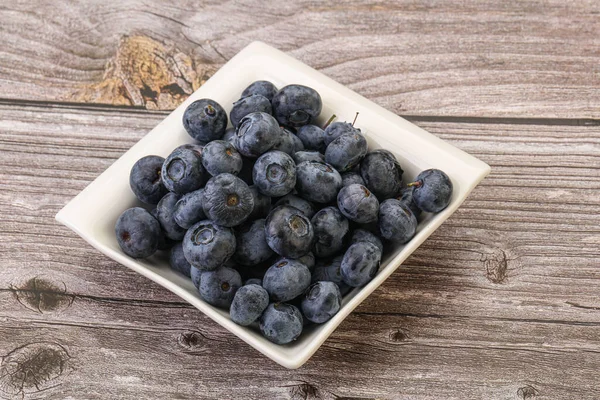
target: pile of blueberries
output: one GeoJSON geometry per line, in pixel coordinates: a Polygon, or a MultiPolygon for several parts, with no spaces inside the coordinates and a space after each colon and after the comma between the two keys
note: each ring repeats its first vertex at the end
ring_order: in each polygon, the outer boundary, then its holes
{"type": "Polygon", "coordinates": [[[179,146],[166,159],[153,155],[143,157],[131,168],[130,185],[137,198],[148,205],[157,205],[150,211],[141,207],[130,208],[121,214],[115,228],[118,242],[124,253],[135,258],[149,257],[158,250],[170,250],[170,264],[173,269],[189,277],[206,303],[229,310],[232,321],[243,326],[257,323],[263,335],[273,343],[284,344],[297,339],[306,324],[326,322],[340,310],[343,296],[353,288],[364,286],[377,274],[385,245],[406,243],[415,235],[420,212],[439,212],[450,203],[453,184],[444,172],[434,169],[423,171],[414,182],[404,185],[402,181],[403,170],[392,153],[385,150],[369,151],[366,139],[354,123],[332,122],[322,128],[314,124],[322,109],[322,98],[313,88],[295,84],[278,89],[269,81],[256,81],[246,88],[230,112],[229,119],[233,127],[228,129],[228,116],[220,104],[208,98],[190,103],[183,116],[183,126],[196,143],[179,146]]]}

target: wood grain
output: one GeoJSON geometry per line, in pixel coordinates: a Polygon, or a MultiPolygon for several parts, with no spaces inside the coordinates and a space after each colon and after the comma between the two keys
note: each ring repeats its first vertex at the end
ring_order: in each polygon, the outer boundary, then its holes
{"type": "Polygon", "coordinates": [[[52,218],[61,207],[163,118],[166,113],[133,108],[21,101],[17,103],[0,102],[0,260],[3,266],[0,284],[0,398],[81,398],[109,398],[332,399],[336,398],[453,399],[592,399],[600,397],[596,383],[600,360],[600,271],[597,267],[600,256],[600,196],[600,125],[522,120],[462,120],[412,117],[415,123],[489,163],[493,173],[473,192],[468,201],[350,316],[302,369],[292,372],[274,364],[166,290],[101,255],[52,218]],[[25,376],[7,368],[15,365],[29,372],[25,376]]]}
{"type": "Polygon", "coordinates": [[[351,0],[330,3],[318,1],[240,1],[232,2],[184,1],[174,4],[153,0],[128,0],[117,2],[88,1],[40,3],[8,2],[0,10],[0,75],[1,97],[13,99],[79,101],[144,106],[148,108],[171,109],[221,65],[252,41],[261,40],[289,53],[394,112],[421,115],[575,118],[600,118],[600,6],[594,1],[497,2],[493,1],[417,1],[371,2],[351,0]]]}

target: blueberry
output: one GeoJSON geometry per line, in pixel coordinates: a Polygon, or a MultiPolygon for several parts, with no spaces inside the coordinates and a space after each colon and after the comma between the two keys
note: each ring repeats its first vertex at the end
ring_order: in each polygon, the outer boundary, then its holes
{"type": "Polygon", "coordinates": [[[261,193],[256,185],[249,186],[249,188],[252,193],[254,206],[248,220],[253,220],[261,218],[265,218],[268,214],[270,210],[271,206],[271,197],[265,195],[261,193]]]}
{"type": "Polygon", "coordinates": [[[344,295],[350,291],[351,287],[345,284],[342,279],[341,270],[341,263],[343,259],[343,254],[330,259],[321,259],[317,261],[311,279],[313,283],[321,281],[330,281],[338,285],[342,295],[344,295]]]}
{"type": "Polygon", "coordinates": [[[315,161],[323,163],[325,162],[325,157],[323,154],[316,151],[299,151],[293,154],[292,153],[292,157],[296,163],[297,164],[299,164],[305,161],[315,161]]]}
{"type": "Polygon", "coordinates": [[[301,304],[301,308],[304,316],[310,321],[316,323],[323,323],[329,320],[338,312],[341,307],[342,296],[339,288],[335,283],[328,281],[320,281],[311,285],[301,304]]]}
{"type": "Polygon", "coordinates": [[[417,222],[416,218],[407,205],[396,199],[388,199],[381,203],[379,213],[378,227],[382,237],[395,243],[403,244],[407,242],[416,234],[417,222]]]}
{"type": "Polygon", "coordinates": [[[382,253],[379,248],[374,244],[367,242],[357,242],[349,247],[344,255],[341,265],[341,273],[343,281],[348,285],[354,287],[362,286],[370,281],[376,274],[379,268],[382,253]]]}
{"type": "MultiPolygon", "coordinates": [[[[249,285],[255,285],[262,286],[262,279],[256,278],[249,278],[244,282],[244,286],[249,285]]],[[[268,297],[268,292],[267,295],[268,297]]]]}
{"type": "Polygon", "coordinates": [[[256,94],[244,97],[234,103],[230,113],[230,119],[233,126],[237,127],[241,119],[247,115],[254,112],[262,112],[272,114],[272,109],[271,102],[265,97],[259,94],[256,94]]]}
{"type": "Polygon", "coordinates": [[[274,206],[291,206],[296,208],[302,212],[308,219],[312,218],[316,211],[314,205],[310,202],[304,199],[293,194],[287,194],[279,199],[274,206]]]}
{"type": "Polygon", "coordinates": [[[313,245],[314,237],[314,232],[313,227],[309,219],[299,210],[293,207],[287,206],[278,206],[270,212],[266,220],[265,228],[266,240],[270,247],[278,254],[287,257],[294,258],[298,258],[310,252],[313,245]]]}
{"type": "Polygon", "coordinates": [[[192,282],[198,291],[200,288],[201,276],[204,271],[192,266],[190,269],[190,275],[192,282]]]}
{"type": "Polygon", "coordinates": [[[236,239],[232,229],[218,225],[209,220],[203,220],[193,225],[186,233],[183,242],[183,248],[185,257],[191,265],[203,271],[209,271],[217,269],[230,259],[234,253],[236,248],[236,239]]]}
{"type": "Polygon", "coordinates": [[[247,115],[242,119],[236,129],[236,133],[235,146],[240,153],[245,156],[254,158],[258,157],[269,150],[279,142],[281,134],[281,129],[277,121],[269,114],[262,112],[256,112],[247,115]]]}
{"type": "Polygon", "coordinates": [[[177,203],[180,200],[181,196],[175,193],[169,192],[159,202],[156,209],[156,217],[167,238],[174,240],[182,240],[186,232],[186,230],[177,224],[174,218],[175,211],[177,203]]]}
{"type": "Polygon", "coordinates": [[[130,172],[130,187],[137,198],[141,201],[148,204],[157,204],[160,200],[168,191],[163,184],[161,178],[161,169],[164,162],[164,158],[152,155],[146,156],[140,159],[135,163],[130,172]]]}
{"type": "Polygon", "coordinates": [[[419,209],[426,212],[436,213],[446,208],[451,200],[453,190],[453,186],[451,180],[443,171],[436,169],[429,169],[420,173],[417,177],[414,182],[408,185],[415,188],[413,192],[413,199],[419,209]]]}
{"type": "Polygon", "coordinates": [[[170,268],[188,277],[191,277],[191,266],[185,257],[183,250],[183,246],[181,242],[177,242],[171,249],[169,260],[170,268]]]}
{"type": "Polygon", "coordinates": [[[275,197],[284,196],[293,190],[296,183],[296,165],[292,158],[287,154],[280,151],[274,150],[263,154],[257,160],[253,169],[253,181],[258,188],[260,192],[268,196],[275,197]]]}
{"type": "Polygon", "coordinates": [[[305,125],[298,128],[297,133],[298,138],[301,140],[307,150],[311,150],[321,152],[321,153],[325,152],[326,147],[325,140],[326,135],[324,130],[319,127],[315,125],[305,125]]]}
{"type": "Polygon", "coordinates": [[[414,186],[410,187],[406,187],[401,190],[400,195],[396,198],[408,206],[415,216],[415,217],[419,217],[421,213],[421,209],[417,205],[415,201],[413,196],[414,186]]]}
{"type": "Polygon", "coordinates": [[[329,144],[325,152],[325,161],[341,172],[347,171],[358,165],[367,153],[368,149],[366,140],[362,134],[358,133],[351,134],[345,134],[338,137],[329,144]]]}
{"type": "Polygon", "coordinates": [[[327,146],[336,139],[341,136],[345,134],[361,134],[360,129],[356,128],[351,124],[346,122],[333,122],[325,128],[324,141],[324,145],[327,146]]]}
{"type": "Polygon", "coordinates": [[[278,141],[270,150],[277,150],[281,151],[290,155],[294,154],[296,150],[296,144],[294,140],[295,135],[287,129],[283,128],[281,130],[281,134],[278,141]]]}
{"type": "Polygon", "coordinates": [[[272,264],[276,264],[282,261],[291,260],[295,260],[305,265],[310,270],[311,274],[315,267],[315,262],[316,262],[314,254],[310,252],[305,255],[296,259],[293,259],[285,257],[280,257],[272,264]]]}
{"type": "Polygon", "coordinates": [[[305,199],[319,203],[329,203],[335,200],[338,193],[342,186],[342,178],[338,171],[331,166],[327,164],[314,161],[306,161],[297,165],[296,171],[297,179],[296,188],[301,196],[305,199]]]}
{"type": "Polygon", "coordinates": [[[334,255],[344,247],[344,241],[349,231],[349,223],[345,216],[335,207],[325,207],[319,211],[312,217],[311,222],[313,226],[315,234],[315,243],[313,251],[316,257],[326,257],[334,255]]]}
{"type": "Polygon", "coordinates": [[[348,186],[352,184],[358,184],[366,186],[364,181],[359,173],[351,171],[350,172],[346,172],[341,174],[342,180],[342,186],[348,186]]]}
{"type": "Polygon", "coordinates": [[[261,81],[256,81],[251,84],[242,92],[241,97],[245,97],[253,95],[261,95],[265,97],[270,101],[271,101],[273,97],[278,90],[272,83],[268,81],[260,80],[261,81]]]}
{"type": "Polygon", "coordinates": [[[382,253],[383,251],[383,244],[379,237],[371,232],[363,229],[357,229],[353,232],[350,243],[353,244],[359,242],[368,242],[373,244],[379,248],[382,253]]]}
{"type": "Polygon", "coordinates": [[[224,135],[223,134],[222,140],[226,141],[234,145],[235,145],[235,139],[236,135],[235,128],[231,127],[232,128],[227,128],[224,135]]]}
{"type": "Polygon", "coordinates": [[[212,220],[217,224],[228,227],[239,225],[247,219],[254,207],[254,202],[252,193],[246,183],[234,175],[225,172],[210,179],[204,188],[203,207],[206,216],[212,220]]]}
{"type": "Polygon", "coordinates": [[[201,99],[190,104],[185,111],[183,117],[183,124],[186,130],[191,137],[201,142],[206,143],[214,140],[221,139],[226,130],[227,122],[227,115],[224,109],[215,101],[208,99],[201,99]]]}
{"type": "Polygon", "coordinates": [[[241,171],[243,164],[242,157],[231,143],[221,140],[216,140],[208,143],[204,148],[202,156],[202,164],[207,171],[213,176],[223,173],[237,174],[241,171]]]}
{"type": "Polygon", "coordinates": [[[184,194],[198,189],[204,185],[208,177],[208,175],[202,164],[202,157],[199,152],[188,148],[179,148],[172,152],[167,158],[163,164],[161,171],[161,178],[163,183],[168,190],[180,194],[184,194]]]}
{"type": "Polygon", "coordinates": [[[292,305],[283,303],[271,303],[265,310],[260,318],[260,329],[262,334],[270,341],[277,344],[287,344],[297,339],[301,334],[303,327],[303,318],[298,308],[292,305]]]}
{"type": "Polygon", "coordinates": [[[266,290],[260,286],[255,284],[246,284],[237,290],[230,308],[230,317],[233,322],[243,326],[248,326],[258,319],[269,304],[269,296],[266,290]]]}
{"type": "Polygon", "coordinates": [[[175,221],[181,228],[187,229],[197,222],[206,218],[203,209],[203,197],[204,189],[199,189],[192,192],[190,192],[182,196],[176,203],[173,215],[175,221]]]}
{"type": "Polygon", "coordinates": [[[214,306],[227,309],[232,303],[237,290],[242,286],[242,280],[240,274],[234,269],[223,266],[215,270],[202,273],[199,288],[199,292],[202,298],[208,303],[214,306]]]}
{"type": "Polygon", "coordinates": [[[370,152],[366,155],[361,163],[360,168],[361,176],[365,182],[365,186],[381,201],[396,196],[400,191],[402,184],[402,177],[403,171],[393,154],[389,151],[380,149],[370,152]]]}
{"type": "Polygon", "coordinates": [[[297,260],[291,259],[283,259],[271,266],[266,272],[263,278],[263,286],[269,294],[272,300],[285,302],[291,300],[300,295],[307,289],[311,281],[311,274],[307,266],[297,260]]]}
{"type": "MultiPolygon", "coordinates": [[[[161,226],[158,244],[158,250],[170,250],[177,241],[172,240],[167,237],[164,231],[161,226]]],[[[150,213],[158,222],[158,212],[157,207],[154,207],[150,212],[150,213]]],[[[160,226],[160,221],[159,224],[160,226]]]]}
{"type": "Polygon", "coordinates": [[[338,194],[337,199],[338,208],[343,215],[354,222],[361,223],[368,223],[376,221],[377,219],[379,208],[379,202],[375,196],[364,186],[360,184],[354,184],[343,187],[338,194]]]}
{"type": "Polygon", "coordinates": [[[265,219],[259,219],[252,222],[244,224],[236,230],[236,247],[233,259],[238,263],[245,266],[253,266],[269,260],[274,254],[274,253],[267,243],[265,237],[265,219]]]}
{"type": "Polygon", "coordinates": [[[115,231],[118,243],[124,253],[129,256],[135,258],[144,258],[150,256],[157,251],[160,232],[160,226],[158,222],[149,212],[140,207],[136,207],[125,210],[119,217],[115,226],[115,231]]]}
{"type": "Polygon", "coordinates": [[[294,84],[283,87],[275,94],[272,100],[273,110],[273,114],[279,123],[286,126],[297,127],[309,124],[319,116],[322,108],[322,101],[320,95],[314,89],[301,85],[294,84]]]}

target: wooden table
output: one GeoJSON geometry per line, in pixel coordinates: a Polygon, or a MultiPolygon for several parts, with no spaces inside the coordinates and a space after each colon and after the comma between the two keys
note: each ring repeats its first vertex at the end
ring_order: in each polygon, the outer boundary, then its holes
{"type": "Polygon", "coordinates": [[[5,2],[0,8],[0,355],[0,398],[105,399],[289,399],[599,399],[600,389],[600,4],[596,1],[394,1],[371,3],[361,0],[338,2],[246,2],[130,0],[93,2],[5,2]],[[393,276],[351,315],[303,368],[289,371],[273,363],[166,290],[98,253],[72,232],[54,222],[54,214],[232,56],[254,39],[270,43],[491,165],[492,172],[463,205],[393,276]]]}

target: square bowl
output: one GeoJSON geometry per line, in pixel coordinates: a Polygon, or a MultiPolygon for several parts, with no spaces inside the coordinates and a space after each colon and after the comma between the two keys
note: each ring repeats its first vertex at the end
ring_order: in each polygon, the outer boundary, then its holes
{"type": "Polygon", "coordinates": [[[203,312],[212,319],[268,357],[287,368],[298,368],[307,361],[351,311],[389,277],[413,251],[459,207],[473,189],[491,171],[488,165],[370,101],[297,60],[263,43],[254,42],[237,54],[200,88],[65,206],[56,216],[57,221],[67,226],[105,255],[143,275],[171,291],[203,312]],[[336,114],[339,121],[352,120],[356,112],[360,113],[356,126],[360,128],[367,138],[369,149],[384,148],[394,153],[404,170],[405,181],[414,178],[420,171],[430,168],[437,168],[447,172],[454,185],[453,197],[448,207],[438,214],[426,214],[419,224],[415,237],[408,243],[387,252],[375,277],[365,287],[354,289],[344,297],[340,311],[329,322],[306,329],[297,341],[286,345],[277,345],[268,341],[255,329],[239,326],[231,321],[226,311],[213,307],[202,300],[191,281],[171,269],[164,257],[156,256],[139,260],[128,257],[120,249],[114,233],[114,225],[120,214],[126,209],[140,204],[129,187],[129,170],[139,158],[151,154],[166,157],[176,146],[193,142],[182,125],[182,116],[189,103],[202,98],[210,98],[221,104],[228,113],[245,87],[255,80],[269,80],[279,87],[294,83],[306,85],[318,91],[323,99],[323,110],[317,124],[322,125],[330,115],[336,114]]]}

